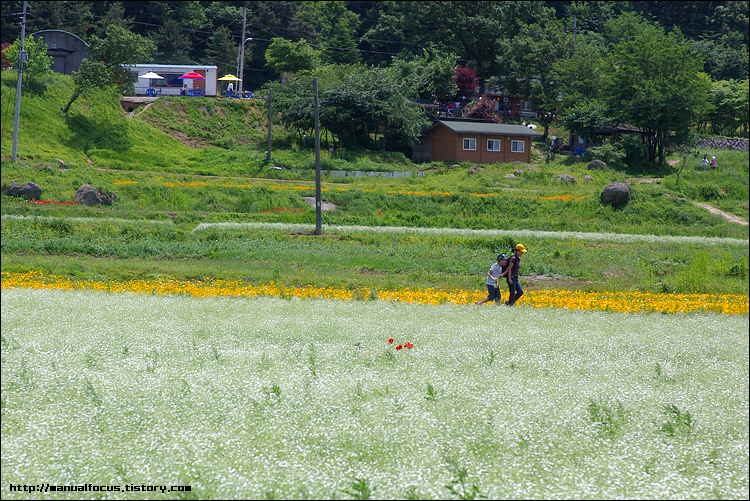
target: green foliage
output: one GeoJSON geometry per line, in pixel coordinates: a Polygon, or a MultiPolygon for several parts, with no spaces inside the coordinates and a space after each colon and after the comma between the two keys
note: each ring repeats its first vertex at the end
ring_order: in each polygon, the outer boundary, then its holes
{"type": "MultiPolygon", "coordinates": [[[[340,147],[378,149],[378,134],[382,134],[382,147],[387,150],[397,150],[407,148],[416,142],[418,135],[426,124],[427,120],[420,108],[412,105],[399,90],[401,84],[392,71],[375,68],[369,69],[350,67],[345,74],[330,75],[319,83],[320,126],[332,134],[340,147]],[[382,126],[386,132],[379,131],[382,126]]],[[[302,134],[310,134],[314,124],[314,114],[312,92],[312,74],[307,74],[284,86],[275,86],[273,91],[274,99],[279,105],[283,123],[297,130],[301,138],[302,134]]]]}
{"type": "Polygon", "coordinates": [[[592,159],[603,161],[610,168],[617,170],[621,170],[625,168],[624,160],[626,157],[626,153],[620,148],[610,143],[605,144],[594,148],[589,148],[588,152],[592,159]]]}
{"type": "Polygon", "coordinates": [[[572,133],[583,136],[591,133],[593,130],[606,127],[610,125],[610,121],[606,118],[606,109],[602,104],[598,104],[594,102],[582,102],[564,111],[558,121],[559,125],[563,127],[572,133]]]}
{"type": "Polygon", "coordinates": [[[370,499],[371,491],[368,480],[355,477],[353,481],[351,481],[350,486],[350,490],[343,490],[344,493],[350,495],[352,499],[361,500],[366,500],[370,499]]]}
{"type": "Polygon", "coordinates": [[[741,81],[720,81],[712,83],[710,98],[713,109],[708,115],[707,119],[713,134],[730,136],[739,135],[746,137],[748,133],[749,109],[748,97],[750,87],[748,79],[741,81]]]}
{"type": "Polygon", "coordinates": [[[270,45],[265,54],[267,65],[279,74],[294,73],[304,70],[310,70],[316,67],[319,63],[320,53],[315,50],[305,41],[292,42],[283,38],[274,37],[270,45]]]}
{"type": "Polygon", "coordinates": [[[615,119],[636,126],[647,132],[647,160],[663,163],[667,141],[674,141],[671,135],[684,136],[696,124],[709,109],[708,96],[710,81],[707,75],[701,72],[702,60],[685,47],[679,34],[674,32],[666,35],[645,31],[633,40],[620,43],[615,48],[613,57],[608,59],[605,71],[607,78],[604,95],[607,106],[615,119]]]}
{"type": "Polygon", "coordinates": [[[467,483],[469,475],[467,469],[461,466],[455,458],[447,456],[446,460],[449,469],[453,477],[449,485],[444,485],[454,499],[471,500],[483,498],[485,499],[488,497],[481,493],[478,487],[472,483],[470,487],[467,483]]]}
{"type": "MultiPolygon", "coordinates": [[[[53,62],[53,58],[47,55],[47,46],[40,35],[36,41],[32,35],[27,37],[24,43],[24,49],[28,54],[28,59],[24,66],[24,73],[27,77],[38,78],[52,73],[51,67],[53,62]]],[[[4,48],[2,54],[9,64],[15,68],[18,68],[18,64],[20,48],[20,38],[15,40],[12,44],[4,48]]]]}
{"type": "Polygon", "coordinates": [[[662,413],[668,418],[660,425],[660,431],[673,438],[677,434],[688,434],[692,432],[695,424],[690,413],[686,411],[681,411],[675,404],[665,404],[662,413]]]}
{"type": "Polygon", "coordinates": [[[610,405],[593,399],[591,399],[587,408],[590,421],[596,424],[602,434],[612,437],[616,436],[626,422],[626,412],[623,405],[619,400],[610,405]]]}
{"type": "Polygon", "coordinates": [[[399,87],[405,95],[409,96],[408,92],[413,92],[418,97],[424,99],[437,99],[441,101],[452,100],[456,94],[458,89],[453,79],[456,68],[456,55],[452,53],[443,53],[431,47],[425,49],[421,55],[415,55],[401,54],[393,58],[391,66],[400,77],[403,83],[399,87]]]}
{"type": "Polygon", "coordinates": [[[150,60],[156,48],[150,39],[135,34],[120,25],[110,25],[107,29],[107,36],[103,38],[92,36],[88,50],[91,58],[83,60],[78,70],[72,73],[75,86],[72,96],[62,112],[67,113],[73,103],[81,95],[85,95],[99,88],[110,85],[115,85],[123,93],[134,93],[133,84],[136,80],[136,76],[127,68],[121,65],[138,64],[150,60]]]}
{"type": "Polygon", "coordinates": [[[504,67],[510,76],[508,90],[528,97],[536,109],[540,110],[539,119],[544,126],[543,138],[547,137],[549,128],[560,105],[558,99],[562,86],[555,69],[556,63],[569,57],[573,51],[573,43],[556,22],[550,22],[543,25],[533,24],[522,27],[521,31],[503,45],[497,63],[504,67]]]}

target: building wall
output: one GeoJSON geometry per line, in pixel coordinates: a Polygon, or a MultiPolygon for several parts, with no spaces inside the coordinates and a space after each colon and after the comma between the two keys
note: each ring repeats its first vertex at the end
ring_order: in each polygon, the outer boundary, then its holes
{"type": "Polygon", "coordinates": [[[432,153],[431,157],[432,161],[457,161],[457,134],[456,134],[443,126],[439,125],[431,130],[432,140],[432,153]]]}

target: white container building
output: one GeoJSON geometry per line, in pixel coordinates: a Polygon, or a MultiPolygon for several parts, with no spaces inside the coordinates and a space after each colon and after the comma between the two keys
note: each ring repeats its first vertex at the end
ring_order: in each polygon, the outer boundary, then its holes
{"type": "Polygon", "coordinates": [[[123,65],[137,76],[153,72],[165,78],[164,80],[156,79],[151,80],[140,78],[134,83],[136,95],[147,95],[147,88],[161,90],[161,95],[180,95],[180,89],[186,84],[189,90],[202,89],[206,96],[216,96],[218,88],[217,84],[218,74],[217,66],[189,65],[137,64],[139,65],[123,65]],[[179,79],[179,77],[191,72],[195,72],[206,77],[205,80],[179,79]]]}

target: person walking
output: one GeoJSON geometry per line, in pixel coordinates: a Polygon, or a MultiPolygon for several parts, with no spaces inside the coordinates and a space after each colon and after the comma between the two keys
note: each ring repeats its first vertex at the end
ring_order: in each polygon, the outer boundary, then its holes
{"type": "Polygon", "coordinates": [[[702,167],[704,172],[706,172],[706,169],[708,165],[708,160],[706,155],[704,155],[703,160],[702,158],[701,165],[702,167]]]}
{"type": "Polygon", "coordinates": [[[490,301],[494,301],[496,305],[500,304],[501,298],[501,294],[498,282],[498,280],[507,267],[508,259],[506,255],[503,253],[497,256],[497,262],[492,264],[487,274],[486,284],[488,292],[488,296],[480,302],[476,302],[475,304],[480,305],[490,301]]]}
{"type": "Polygon", "coordinates": [[[716,167],[716,157],[714,156],[712,156],[711,162],[710,164],[712,169],[715,169],[716,167]]]}
{"type": "Polygon", "coordinates": [[[505,276],[509,287],[509,299],[505,304],[509,306],[514,306],[517,301],[524,293],[524,291],[519,281],[519,276],[520,260],[521,256],[527,252],[526,248],[521,244],[517,244],[514,250],[514,255],[510,258],[507,269],[500,276],[505,276]]]}

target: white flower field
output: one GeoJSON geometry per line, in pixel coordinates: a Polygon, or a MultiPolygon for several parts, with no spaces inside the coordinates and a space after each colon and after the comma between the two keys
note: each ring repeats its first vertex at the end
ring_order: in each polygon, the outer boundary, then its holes
{"type": "Polygon", "coordinates": [[[337,498],[414,499],[478,498],[507,499],[748,499],[748,490],[748,318],[742,315],[694,314],[688,315],[632,314],[523,307],[505,308],[353,301],[227,298],[21,289],[2,290],[2,499],[333,499],[337,498]],[[51,486],[89,486],[119,487],[121,491],[48,492],[51,486]],[[126,486],[182,486],[181,492],[129,492],[126,486]]]}

